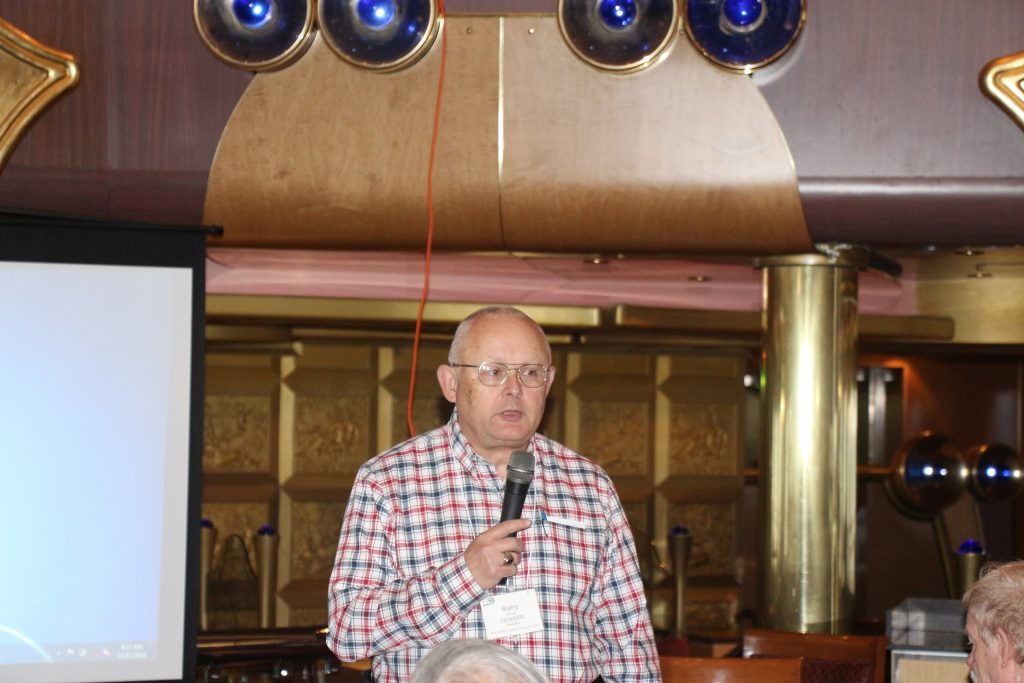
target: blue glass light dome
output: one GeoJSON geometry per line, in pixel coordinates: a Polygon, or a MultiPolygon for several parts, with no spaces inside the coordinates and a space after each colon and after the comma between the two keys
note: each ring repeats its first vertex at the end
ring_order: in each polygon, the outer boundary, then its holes
{"type": "Polygon", "coordinates": [[[598,11],[601,18],[608,27],[614,30],[623,29],[631,25],[636,20],[637,14],[637,3],[633,0],[598,0],[598,11]]]}
{"type": "Polygon", "coordinates": [[[563,37],[573,52],[585,62],[603,70],[629,72],[651,65],[668,49],[676,35],[679,15],[676,0],[559,0],[557,17],[563,37]]]}
{"type": "Polygon", "coordinates": [[[221,60],[236,68],[253,71],[264,71],[282,68],[300,57],[311,44],[313,37],[313,0],[196,0],[194,7],[194,22],[204,43],[221,60]]]}
{"type": "Polygon", "coordinates": [[[805,0],[685,0],[684,19],[687,33],[694,45],[707,59],[720,66],[749,73],[778,59],[792,48],[803,26],[806,14],[805,0]]]}
{"type": "Polygon", "coordinates": [[[984,550],[981,544],[976,540],[972,538],[967,538],[959,546],[957,550],[957,554],[975,554],[979,555],[984,554],[984,550]]]}
{"type": "Polygon", "coordinates": [[[361,22],[367,27],[371,29],[378,30],[382,29],[389,25],[394,20],[398,10],[396,3],[392,0],[358,0],[356,7],[356,12],[361,22]]]}
{"type": "Polygon", "coordinates": [[[764,5],[762,0],[725,0],[722,4],[722,14],[730,26],[740,30],[746,29],[756,24],[759,19],[764,15],[764,5]]]}
{"type": "Polygon", "coordinates": [[[271,20],[274,14],[273,10],[274,6],[272,0],[233,0],[232,6],[232,10],[236,18],[241,25],[249,29],[258,29],[267,25],[271,20]]]}
{"type": "Polygon", "coordinates": [[[435,0],[319,0],[317,9],[319,26],[326,41],[333,51],[347,61],[362,67],[384,70],[393,70],[412,64],[428,50],[439,29],[438,11],[435,0]]]}

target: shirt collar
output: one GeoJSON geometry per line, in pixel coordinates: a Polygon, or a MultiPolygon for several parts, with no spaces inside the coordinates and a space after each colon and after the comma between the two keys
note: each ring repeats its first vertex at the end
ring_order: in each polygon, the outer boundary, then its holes
{"type": "Polygon", "coordinates": [[[469,472],[475,474],[478,468],[478,464],[486,462],[473,450],[468,440],[462,432],[458,419],[458,411],[454,408],[449,422],[449,426],[452,437],[451,442],[452,452],[457,462],[469,472]]]}
{"type": "MultiPolygon", "coordinates": [[[[452,436],[451,441],[451,446],[454,457],[469,472],[474,473],[481,467],[485,465],[493,469],[491,465],[474,450],[461,430],[458,419],[458,411],[454,409],[448,424],[452,436]]],[[[541,457],[537,444],[538,436],[535,432],[531,437],[526,449],[535,456],[535,476],[540,473],[541,457]]]]}

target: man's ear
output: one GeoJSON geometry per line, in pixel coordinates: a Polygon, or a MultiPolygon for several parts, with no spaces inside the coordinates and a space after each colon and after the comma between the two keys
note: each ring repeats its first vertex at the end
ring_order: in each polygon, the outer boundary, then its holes
{"type": "Polygon", "coordinates": [[[547,376],[547,381],[545,389],[545,397],[548,395],[553,385],[555,378],[556,369],[554,365],[549,366],[547,376]]]}
{"type": "Polygon", "coordinates": [[[445,398],[452,404],[456,404],[456,392],[457,384],[456,369],[448,365],[440,365],[437,369],[437,378],[442,392],[445,398]]]}

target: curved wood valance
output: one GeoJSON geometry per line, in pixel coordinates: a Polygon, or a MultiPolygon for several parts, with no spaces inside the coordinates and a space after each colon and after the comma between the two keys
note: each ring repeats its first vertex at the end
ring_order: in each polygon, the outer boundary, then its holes
{"type": "MultiPolygon", "coordinates": [[[[434,246],[440,249],[626,253],[793,252],[810,248],[793,165],[785,140],[767,103],[749,78],[712,67],[680,36],[660,63],[629,76],[603,72],[578,60],[564,43],[554,16],[462,16],[446,18],[447,55],[433,183],[436,226],[434,246]]],[[[363,70],[339,60],[318,37],[307,55],[281,72],[256,74],[222,135],[209,180],[203,221],[225,227],[218,245],[352,249],[421,249],[427,236],[427,173],[442,40],[416,66],[390,75],[363,70]]]]}

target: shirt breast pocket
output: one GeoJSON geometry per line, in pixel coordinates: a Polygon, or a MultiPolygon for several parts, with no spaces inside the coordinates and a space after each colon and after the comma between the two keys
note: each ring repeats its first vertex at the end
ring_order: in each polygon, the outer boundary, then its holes
{"type": "Polygon", "coordinates": [[[546,541],[549,545],[555,572],[557,576],[560,589],[564,591],[568,602],[589,601],[592,588],[597,578],[600,565],[605,552],[605,535],[601,529],[590,527],[553,523],[549,521],[549,531],[546,541]]]}

